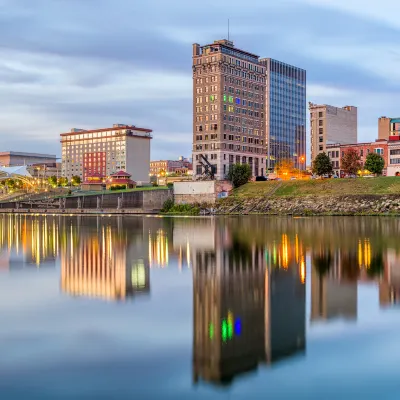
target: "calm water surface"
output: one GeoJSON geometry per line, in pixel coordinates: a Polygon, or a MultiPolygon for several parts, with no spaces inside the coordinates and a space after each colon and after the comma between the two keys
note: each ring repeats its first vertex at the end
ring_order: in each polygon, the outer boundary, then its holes
{"type": "Polygon", "coordinates": [[[380,218],[270,218],[264,217],[206,218],[1,216],[0,221],[0,399],[262,399],[400,399],[400,310],[397,306],[400,294],[400,220],[380,218]]]}

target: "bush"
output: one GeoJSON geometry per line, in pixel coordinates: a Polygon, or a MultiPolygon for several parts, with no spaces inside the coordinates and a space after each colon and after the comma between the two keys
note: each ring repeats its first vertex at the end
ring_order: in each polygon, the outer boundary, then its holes
{"type": "Polygon", "coordinates": [[[234,187],[236,188],[245,184],[248,182],[252,174],[250,166],[247,164],[235,164],[230,167],[228,174],[228,179],[232,182],[234,187]]]}
{"type": "Polygon", "coordinates": [[[198,205],[186,204],[173,204],[173,200],[167,200],[164,204],[163,208],[161,211],[167,214],[182,215],[199,215],[200,213],[200,208],[198,205]]]}
{"type": "Polygon", "coordinates": [[[152,186],[154,187],[158,187],[159,185],[158,186],[157,182],[152,182],[152,186]]]}
{"type": "Polygon", "coordinates": [[[126,185],[113,185],[115,186],[111,186],[110,189],[112,191],[122,190],[126,189],[126,185]]]}
{"type": "Polygon", "coordinates": [[[174,206],[174,202],[172,198],[168,199],[164,202],[163,207],[161,210],[163,212],[169,212],[174,206]]]}
{"type": "Polygon", "coordinates": [[[258,181],[267,181],[267,178],[263,176],[257,176],[255,180],[258,181]]]}
{"type": "Polygon", "coordinates": [[[171,182],[167,184],[167,187],[171,189],[173,188],[173,183],[171,182]]]}

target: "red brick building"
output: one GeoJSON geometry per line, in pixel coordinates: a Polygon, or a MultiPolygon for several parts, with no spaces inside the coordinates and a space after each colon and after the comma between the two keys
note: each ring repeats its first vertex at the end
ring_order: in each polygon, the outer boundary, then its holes
{"type": "Polygon", "coordinates": [[[340,145],[336,144],[327,146],[327,155],[331,158],[334,169],[335,175],[339,176],[343,176],[344,174],[341,167],[341,160],[347,150],[351,149],[355,150],[360,156],[362,164],[364,165],[367,155],[371,153],[376,153],[382,156],[385,161],[385,168],[383,173],[386,174],[386,169],[388,165],[388,140],[383,139],[379,139],[374,142],[370,142],[351,144],[346,144],[340,145]]]}

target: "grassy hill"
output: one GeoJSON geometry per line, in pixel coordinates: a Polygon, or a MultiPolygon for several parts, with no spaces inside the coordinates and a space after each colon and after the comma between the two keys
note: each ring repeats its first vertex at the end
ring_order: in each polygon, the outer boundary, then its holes
{"type": "Polygon", "coordinates": [[[292,196],[302,196],[315,195],[326,196],[349,195],[392,194],[400,194],[400,177],[377,177],[375,178],[337,179],[315,180],[272,181],[262,182],[251,182],[235,190],[232,196],[240,198],[273,196],[271,197],[292,196]]]}

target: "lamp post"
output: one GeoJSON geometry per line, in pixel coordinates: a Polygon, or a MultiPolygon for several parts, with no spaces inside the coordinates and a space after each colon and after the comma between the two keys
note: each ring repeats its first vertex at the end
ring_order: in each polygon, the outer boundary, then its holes
{"type": "Polygon", "coordinates": [[[300,165],[299,174],[302,174],[301,166],[305,161],[305,156],[301,156],[300,159],[300,163],[301,163],[300,165]]]}

